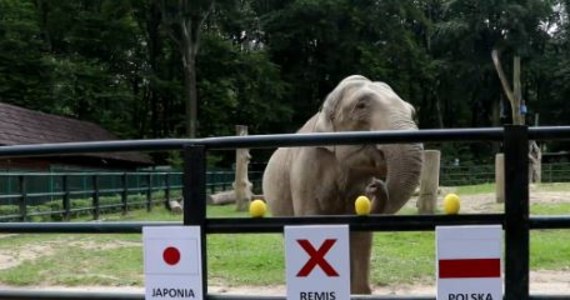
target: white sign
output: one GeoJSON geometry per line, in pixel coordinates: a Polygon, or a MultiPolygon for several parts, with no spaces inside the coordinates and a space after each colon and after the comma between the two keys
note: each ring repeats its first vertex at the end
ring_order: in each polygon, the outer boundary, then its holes
{"type": "Polygon", "coordinates": [[[202,256],[201,251],[200,226],[167,226],[163,227],[143,227],[145,286],[145,300],[166,299],[203,299],[201,265],[202,256]]]}
{"type": "Polygon", "coordinates": [[[287,296],[287,300],[335,300],[350,299],[350,274],[349,251],[349,225],[332,225],[330,226],[285,226],[286,256],[287,296]]]}
{"type": "Polygon", "coordinates": [[[482,226],[436,226],[436,241],[437,258],[436,262],[437,296],[438,300],[503,300],[501,271],[502,261],[502,229],[500,225],[486,225],[482,226]]]}

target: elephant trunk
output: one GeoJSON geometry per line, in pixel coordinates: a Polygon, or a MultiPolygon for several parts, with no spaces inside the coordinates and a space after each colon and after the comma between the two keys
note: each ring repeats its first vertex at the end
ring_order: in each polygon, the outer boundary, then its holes
{"type": "Polygon", "coordinates": [[[422,156],[423,146],[420,142],[415,144],[403,144],[386,146],[384,150],[387,162],[387,173],[386,184],[388,192],[388,202],[384,209],[383,213],[388,214],[392,214],[396,212],[409,200],[419,183],[423,160],[422,156]]]}

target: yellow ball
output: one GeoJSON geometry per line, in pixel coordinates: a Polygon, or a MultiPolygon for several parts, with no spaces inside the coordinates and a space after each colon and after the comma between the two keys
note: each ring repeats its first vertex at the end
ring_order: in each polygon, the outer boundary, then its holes
{"type": "Polygon", "coordinates": [[[267,208],[266,209],[266,204],[264,201],[257,199],[258,200],[254,200],[250,203],[249,210],[250,216],[256,218],[260,218],[264,216],[266,212],[267,208]]]}
{"type": "Polygon", "coordinates": [[[360,196],[356,199],[355,204],[355,211],[357,215],[366,215],[370,214],[371,208],[371,202],[369,198],[365,196],[360,196]]]}
{"type": "Polygon", "coordinates": [[[445,213],[448,214],[458,214],[460,209],[460,200],[459,196],[453,193],[452,193],[445,195],[443,202],[443,208],[445,213]]]}

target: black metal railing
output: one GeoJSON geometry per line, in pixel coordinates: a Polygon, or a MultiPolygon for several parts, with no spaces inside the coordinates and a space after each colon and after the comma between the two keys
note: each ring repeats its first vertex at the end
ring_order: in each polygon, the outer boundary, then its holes
{"type": "MultiPolygon", "coordinates": [[[[529,295],[529,229],[543,229],[570,228],[570,216],[529,216],[528,171],[528,140],[570,140],[570,127],[555,127],[529,128],[522,126],[508,126],[504,128],[405,131],[391,132],[354,132],[342,133],[274,135],[177,140],[120,141],[0,147],[0,157],[115,151],[173,150],[178,149],[184,151],[184,162],[183,194],[186,201],[183,224],[200,226],[203,240],[207,234],[224,233],[247,233],[282,232],[286,224],[350,224],[350,230],[396,231],[433,230],[439,225],[488,224],[501,224],[505,232],[505,300],[545,299],[567,299],[569,296],[529,295]],[[244,218],[206,218],[206,157],[208,151],[222,149],[247,148],[264,148],[342,144],[431,142],[432,141],[494,141],[503,142],[505,159],[505,213],[449,216],[433,215],[405,216],[389,216],[375,215],[365,218],[350,216],[285,217],[260,219],[244,218]]],[[[132,223],[119,222],[115,223],[41,223],[0,223],[0,232],[27,233],[140,233],[143,226],[160,226],[178,224],[171,222],[140,222],[132,223]]],[[[59,293],[36,291],[0,291],[0,299],[144,299],[144,295],[96,293],[59,293]]],[[[208,294],[207,299],[284,299],[284,297],[212,295],[208,294]]],[[[435,299],[435,297],[393,296],[355,297],[351,299],[435,299]]],[[[207,242],[202,242],[203,249],[202,274],[207,274],[207,242]]],[[[203,276],[203,288],[207,294],[207,276],[203,276]]]]}

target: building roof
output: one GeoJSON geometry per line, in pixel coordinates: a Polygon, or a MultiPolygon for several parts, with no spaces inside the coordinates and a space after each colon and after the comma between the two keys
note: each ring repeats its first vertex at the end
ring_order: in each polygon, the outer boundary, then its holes
{"type": "MultiPolygon", "coordinates": [[[[0,102],[0,145],[13,145],[76,142],[119,140],[116,136],[103,128],[93,123],[31,110],[16,106],[0,102]]],[[[135,152],[116,152],[114,153],[101,153],[85,154],[88,156],[146,165],[152,164],[152,159],[146,154],[135,152]]]]}

